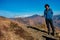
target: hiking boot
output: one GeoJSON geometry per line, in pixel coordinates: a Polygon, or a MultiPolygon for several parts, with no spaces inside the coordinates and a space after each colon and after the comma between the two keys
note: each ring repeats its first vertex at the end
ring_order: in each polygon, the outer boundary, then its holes
{"type": "Polygon", "coordinates": [[[51,33],[52,36],[54,36],[54,33],[51,33]]]}
{"type": "Polygon", "coordinates": [[[50,35],[50,32],[48,32],[48,35],[50,35]]]}

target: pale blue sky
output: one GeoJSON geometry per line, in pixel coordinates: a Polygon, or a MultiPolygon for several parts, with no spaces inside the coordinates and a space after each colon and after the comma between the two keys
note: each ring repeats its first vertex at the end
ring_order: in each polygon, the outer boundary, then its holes
{"type": "Polygon", "coordinates": [[[56,15],[60,14],[60,0],[0,0],[0,16],[11,17],[18,16],[25,17],[23,16],[28,16],[36,14],[43,15],[44,13],[44,8],[45,10],[44,6],[45,4],[49,4],[53,11],[55,15],[58,14],[56,15]]]}

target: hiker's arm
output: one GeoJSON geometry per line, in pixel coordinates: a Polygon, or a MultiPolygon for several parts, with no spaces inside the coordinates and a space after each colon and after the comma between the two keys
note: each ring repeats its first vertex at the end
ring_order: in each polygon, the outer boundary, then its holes
{"type": "Polygon", "coordinates": [[[44,17],[46,17],[46,14],[44,10],[44,17]]]}
{"type": "Polygon", "coordinates": [[[53,11],[51,10],[52,18],[53,16],[53,11]]]}

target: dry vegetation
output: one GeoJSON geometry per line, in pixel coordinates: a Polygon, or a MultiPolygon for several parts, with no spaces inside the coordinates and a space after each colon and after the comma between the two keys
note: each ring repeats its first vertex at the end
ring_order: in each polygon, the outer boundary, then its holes
{"type": "MultiPolygon", "coordinates": [[[[8,19],[2,20],[4,19],[0,18],[0,40],[43,40],[42,35],[48,35],[46,33],[38,31],[39,30],[30,29],[32,28],[27,28],[27,26],[17,22],[13,21],[12,21],[8,19]]],[[[42,29],[44,28],[45,30],[45,25],[44,24],[38,25],[37,23],[37,28],[42,29]]],[[[33,26],[32,25],[32,27],[33,27],[33,26]]],[[[35,25],[35,27],[36,27],[36,26],[35,25]]]]}

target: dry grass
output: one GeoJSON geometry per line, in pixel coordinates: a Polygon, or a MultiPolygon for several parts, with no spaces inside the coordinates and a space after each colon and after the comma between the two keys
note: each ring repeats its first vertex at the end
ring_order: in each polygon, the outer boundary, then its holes
{"type": "MultiPolygon", "coordinates": [[[[15,21],[11,21],[8,19],[9,20],[5,19],[7,20],[0,19],[1,23],[0,21],[0,40],[42,40],[42,38],[43,40],[42,35],[46,35],[44,34],[48,35],[47,34],[36,30],[27,28],[26,25],[24,25],[15,21]]],[[[41,25],[37,24],[37,26],[34,26],[40,29],[45,29],[45,25],[43,24],[41,25]]],[[[33,27],[33,26],[32,25],[32,27],[33,27]]]]}

